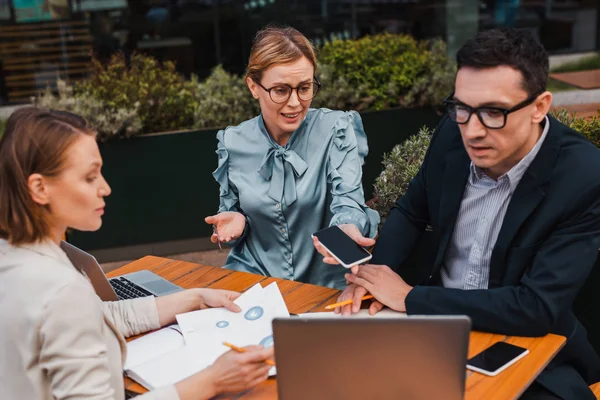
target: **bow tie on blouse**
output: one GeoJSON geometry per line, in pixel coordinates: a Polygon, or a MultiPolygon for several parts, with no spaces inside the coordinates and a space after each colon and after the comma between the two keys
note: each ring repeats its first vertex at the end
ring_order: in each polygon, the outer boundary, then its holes
{"type": "Polygon", "coordinates": [[[307,168],[307,164],[297,153],[292,150],[280,147],[271,147],[264,157],[258,172],[266,180],[270,180],[270,186],[268,192],[269,197],[278,202],[283,198],[285,199],[285,204],[289,206],[297,200],[295,178],[303,175],[307,168]]]}

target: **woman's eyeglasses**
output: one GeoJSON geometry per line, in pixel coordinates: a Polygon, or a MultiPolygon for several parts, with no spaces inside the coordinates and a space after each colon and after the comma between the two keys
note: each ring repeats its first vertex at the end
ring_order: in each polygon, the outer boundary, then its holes
{"type": "Polygon", "coordinates": [[[318,92],[321,86],[320,82],[316,78],[311,82],[303,83],[295,88],[288,85],[279,85],[268,88],[264,87],[260,82],[256,82],[261,88],[268,92],[272,101],[279,104],[287,102],[291,96],[293,90],[296,90],[298,98],[303,101],[308,101],[314,98],[318,92]]]}

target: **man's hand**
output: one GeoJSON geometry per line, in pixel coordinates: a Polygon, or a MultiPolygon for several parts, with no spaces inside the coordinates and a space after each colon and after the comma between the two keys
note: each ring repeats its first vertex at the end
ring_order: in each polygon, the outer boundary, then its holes
{"type": "Polygon", "coordinates": [[[211,235],[211,243],[217,243],[219,239],[223,242],[229,242],[240,237],[244,231],[246,220],[245,216],[239,212],[227,211],[211,216],[205,218],[205,222],[214,226],[216,231],[211,235]]]}
{"type": "Polygon", "coordinates": [[[345,276],[348,282],[364,289],[359,292],[360,298],[354,290],[353,296],[355,304],[357,296],[359,299],[367,292],[372,294],[376,300],[394,310],[401,312],[406,312],[405,300],[412,287],[406,283],[403,279],[386,265],[375,265],[370,264],[361,266],[355,274],[346,274],[345,276]]]}
{"type": "MultiPolygon", "coordinates": [[[[337,302],[340,302],[352,299],[353,303],[341,307],[337,307],[333,312],[340,315],[340,312],[343,316],[347,316],[353,313],[357,313],[361,309],[362,298],[367,292],[366,288],[353,284],[349,284],[338,298],[337,302]]],[[[373,315],[380,311],[384,306],[378,300],[373,300],[369,309],[369,314],[373,315]]]]}
{"type": "MultiPolygon", "coordinates": [[[[338,227],[358,244],[364,247],[370,247],[375,244],[375,240],[363,236],[357,226],[353,224],[343,224],[338,227]]],[[[313,239],[313,243],[316,250],[324,257],[323,262],[333,265],[339,265],[338,261],[323,247],[316,237],[313,239]]],[[[357,267],[352,267],[352,271],[355,272],[357,267]]]]}

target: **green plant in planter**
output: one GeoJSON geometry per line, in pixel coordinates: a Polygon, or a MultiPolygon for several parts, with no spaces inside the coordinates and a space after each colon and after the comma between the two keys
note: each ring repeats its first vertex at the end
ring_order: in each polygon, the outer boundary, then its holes
{"type": "Polygon", "coordinates": [[[49,88],[37,98],[33,100],[34,104],[41,107],[72,112],[86,118],[90,124],[97,130],[99,140],[104,141],[112,137],[128,137],[138,133],[142,128],[142,123],[137,113],[138,105],[132,104],[116,109],[106,104],[105,102],[83,94],[75,94],[73,87],[69,86],[65,81],[59,80],[57,83],[58,95],[54,95],[49,88]]]}
{"type": "Polygon", "coordinates": [[[97,100],[109,109],[114,111],[136,107],[138,116],[142,124],[141,133],[163,132],[191,128],[194,122],[194,115],[198,104],[194,92],[198,83],[195,79],[185,80],[175,69],[175,65],[171,62],[158,63],[154,58],[134,53],[128,66],[123,54],[115,54],[106,66],[95,60],[92,64],[91,78],[75,85],[75,94],[97,100]]]}
{"type": "Polygon", "coordinates": [[[593,143],[598,147],[600,147],[600,108],[595,115],[589,118],[579,117],[574,113],[570,113],[565,109],[560,110],[552,111],[550,114],[554,116],[559,121],[584,135],[593,143]]]}
{"type": "Polygon", "coordinates": [[[433,132],[430,128],[423,126],[416,135],[410,137],[402,143],[395,146],[390,153],[384,154],[384,159],[382,163],[384,168],[375,182],[374,187],[375,198],[373,202],[372,207],[381,215],[381,223],[382,225],[391,208],[400,196],[404,194],[408,188],[410,182],[417,173],[424,159],[425,155],[430,143],[431,136],[433,132]]]}
{"type": "Polygon", "coordinates": [[[336,75],[333,66],[326,64],[319,64],[317,71],[317,75],[322,85],[317,95],[311,103],[311,107],[318,108],[324,107],[336,110],[362,110],[367,108],[371,102],[366,96],[367,90],[366,84],[356,87],[348,83],[345,77],[341,75],[336,75]]]}
{"type": "MultiPolygon", "coordinates": [[[[427,41],[419,42],[410,36],[385,33],[354,40],[336,40],[327,44],[322,48],[320,58],[322,64],[332,67],[330,80],[323,79],[323,84],[339,90],[344,90],[337,82],[341,82],[354,90],[359,97],[362,107],[376,110],[397,106],[409,107],[414,106],[437,104],[451,91],[454,80],[455,68],[453,61],[446,54],[445,44],[440,41],[427,41]]],[[[352,108],[353,104],[347,106],[339,108],[352,108]]]]}
{"type": "Polygon", "coordinates": [[[243,77],[236,76],[225,71],[221,66],[217,66],[205,81],[197,84],[194,92],[194,96],[197,100],[198,104],[194,116],[194,128],[224,127],[231,125],[236,125],[259,114],[260,110],[257,100],[253,98],[243,77]]]}

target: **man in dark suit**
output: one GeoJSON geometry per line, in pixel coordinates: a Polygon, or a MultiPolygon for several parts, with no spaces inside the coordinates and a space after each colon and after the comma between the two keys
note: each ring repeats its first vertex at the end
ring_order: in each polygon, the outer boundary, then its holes
{"type": "MultiPolygon", "coordinates": [[[[376,298],[369,310],[373,314],[385,306],[412,314],[452,315],[465,314],[472,318],[473,329],[507,335],[538,336],[553,333],[568,337],[565,346],[524,395],[522,399],[595,399],[587,385],[600,381],[600,360],[588,341],[585,329],[573,314],[572,307],[575,298],[590,272],[600,246],[600,151],[581,135],[548,116],[553,95],[545,90],[548,76],[548,58],[544,49],[530,33],[509,27],[480,33],[457,53],[458,68],[454,93],[445,101],[448,112],[435,131],[420,171],[391,211],[377,240],[370,265],[354,267],[353,273],[346,276],[349,283],[339,300],[354,299],[354,304],[336,312],[358,312],[361,297],[368,291],[376,298]],[[403,265],[426,229],[432,230],[437,254],[424,282],[412,287],[402,279],[405,268],[424,268],[419,265],[403,265]]],[[[325,262],[335,263],[316,242],[316,246],[326,257],[325,262]]]]}

